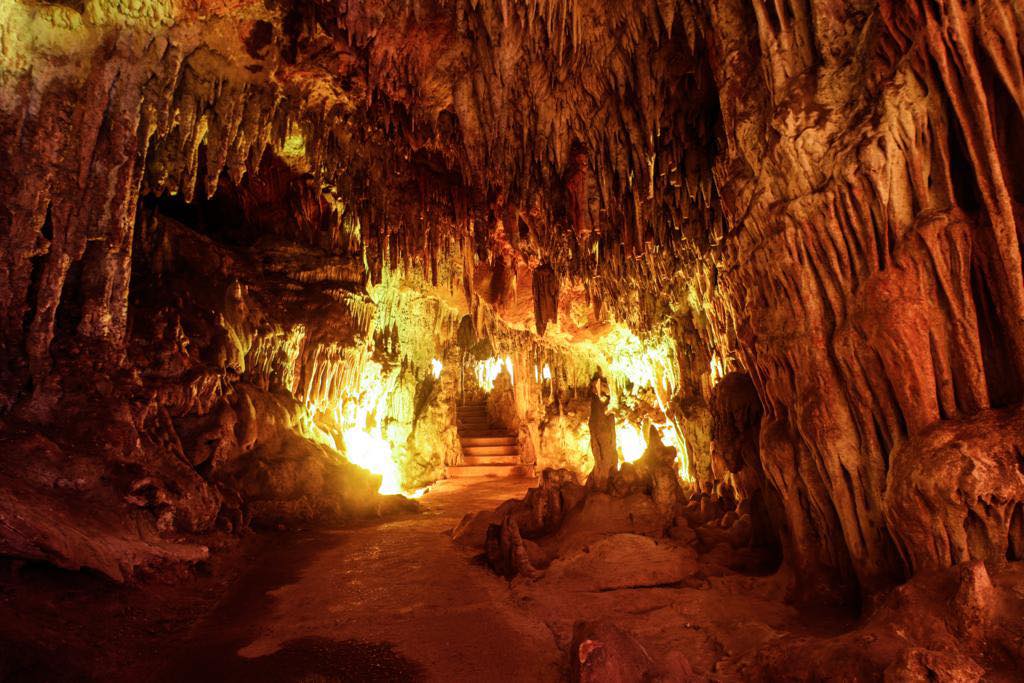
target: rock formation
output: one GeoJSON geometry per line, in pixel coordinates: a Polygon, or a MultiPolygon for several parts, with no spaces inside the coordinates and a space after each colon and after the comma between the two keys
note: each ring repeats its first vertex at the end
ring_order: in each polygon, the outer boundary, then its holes
{"type": "MultiPolygon", "coordinates": [[[[202,561],[217,534],[375,514],[401,503],[380,494],[413,493],[459,460],[453,402],[466,391],[465,368],[494,359],[508,368],[501,418],[516,430],[524,462],[592,466],[565,454],[565,443],[593,441],[595,497],[649,499],[665,535],[688,526],[707,553],[717,544],[756,553],[775,547],[795,601],[856,605],[894,604],[896,587],[920,575],[947,576],[985,564],[994,585],[1024,557],[1024,256],[1024,6],[1013,0],[537,0],[414,0],[407,2],[308,0],[7,0],[0,9],[0,500],[0,554],[95,570],[122,582],[161,566],[202,561]],[[640,461],[619,468],[617,427],[646,435],[653,424],[667,436],[640,461]],[[608,378],[609,401],[584,434],[577,404],[597,369],[608,378]],[[675,472],[694,486],[683,496],[675,472]]],[[[528,505],[544,532],[513,515],[495,538],[505,569],[532,566],[528,546],[561,526],[568,483],[545,481],[528,505]]],[[[900,655],[886,675],[981,676],[982,653],[944,654],[941,637],[900,655]]]]}

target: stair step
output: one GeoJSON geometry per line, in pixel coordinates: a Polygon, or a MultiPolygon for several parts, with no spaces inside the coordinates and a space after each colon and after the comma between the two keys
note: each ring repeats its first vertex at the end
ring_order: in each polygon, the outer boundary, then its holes
{"type": "Polygon", "coordinates": [[[493,436],[465,436],[460,439],[463,448],[481,446],[499,446],[516,445],[518,440],[516,436],[511,434],[493,436]]]}
{"type": "Polygon", "coordinates": [[[463,443],[463,451],[465,455],[476,456],[485,456],[489,455],[502,456],[518,456],[518,445],[479,446],[468,446],[463,443]]]}
{"type": "Polygon", "coordinates": [[[463,458],[463,465],[478,466],[491,465],[505,465],[514,466],[520,464],[518,454],[513,455],[465,455],[463,458]]]}
{"type": "Polygon", "coordinates": [[[447,478],[480,477],[507,477],[520,476],[535,477],[534,467],[530,465],[458,465],[446,467],[447,478]]]}
{"type": "Polygon", "coordinates": [[[506,431],[498,429],[491,429],[469,430],[460,428],[458,431],[460,441],[464,439],[470,440],[481,439],[487,439],[501,437],[507,438],[509,437],[516,438],[506,431]]]}

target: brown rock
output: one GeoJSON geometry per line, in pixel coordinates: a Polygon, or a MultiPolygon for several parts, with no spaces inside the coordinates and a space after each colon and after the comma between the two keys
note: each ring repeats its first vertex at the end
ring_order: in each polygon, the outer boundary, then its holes
{"type": "Polygon", "coordinates": [[[629,683],[642,680],[654,669],[654,663],[637,640],[625,631],[607,622],[581,622],[574,625],[571,649],[570,680],[582,683],[629,683]]]}
{"type": "Polygon", "coordinates": [[[544,576],[544,582],[560,582],[573,591],[598,591],[671,585],[679,583],[698,570],[696,554],[691,548],[664,541],[658,542],[648,537],[634,534],[616,534],[601,539],[571,554],[565,554],[553,561],[544,576]]]}

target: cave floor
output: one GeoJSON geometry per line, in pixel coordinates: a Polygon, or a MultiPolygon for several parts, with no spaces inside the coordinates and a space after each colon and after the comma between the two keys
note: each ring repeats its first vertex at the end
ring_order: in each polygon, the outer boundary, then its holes
{"type": "Polygon", "coordinates": [[[291,530],[252,536],[242,547],[218,553],[218,565],[191,580],[118,587],[78,573],[36,576],[31,570],[17,580],[0,579],[0,651],[10,645],[8,658],[0,652],[0,674],[14,672],[13,680],[295,681],[300,682],[428,680],[433,681],[557,681],[566,678],[574,622],[604,618],[634,634],[654,659],[677,668],[670,680],[744,680],[743,659],[781,638],[841,632],[852,625],[848,620],[798,612],[783,603],[780,577],[750,577],[723,571],[701,558],[700,571],[685,583],[597,590],[548,581],[504,580],[475,559],[476,552],[453,543],[448,533],[466,513],[492,509],[509,498],[522,496],[534,480],[488,479],[441,481],[421,500],[422,510],[344,528],[291,530]]]}
{"type": "Polygon", "coordinates": [[[439,483],[421,501],[423,511],[356,528],[312,531],[287,537],[254,567],[229,599],[194,628],[191,641],[172,661],[166,680],[299,680],[557,681],[566,678],[573,624],[580,619],[609,619],[635,633],[658,660],[678,663],[679,673],[693,673],[698,679],[743,680],[744,676],[733,663],[780,636],[824,631],[844,626],[801,614],[783,604],[780,580],[710,572],[688,585],[654,586],[616,590],[566,590],[566,586],[519,580],[510,584],[473,559],[475,552],[452,544],[447,533],[468,512],[491,509],[511,497],[521,497],[533,480],[451,480],[439,483]]]}
{"type": "Polygon", "coordinates": [[[551,633],[542,622],[515,606],[507,583],[473,560],[473,553],[453,545],[446,534],[466,512],[492,508],[511,497],[519,497],[535,482],[531,478],[440,481],[421,501],[423,511],[355,528],[311,531],[292,536],[270,551],[241,582],[232,596],[193,629],[192,642],[173,658],[166,680],[348,680],[559,680],[563,658],[551,633]]]}

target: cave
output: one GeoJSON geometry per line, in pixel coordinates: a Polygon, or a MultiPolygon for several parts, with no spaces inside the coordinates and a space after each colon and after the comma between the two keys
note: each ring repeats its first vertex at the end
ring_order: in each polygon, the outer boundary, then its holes
{"type": "Polygon", "coordinates": [[[1020,681],[1024,671],[1024,3],[1004,0],[0,0],[0,681],[1020,681]]]}

